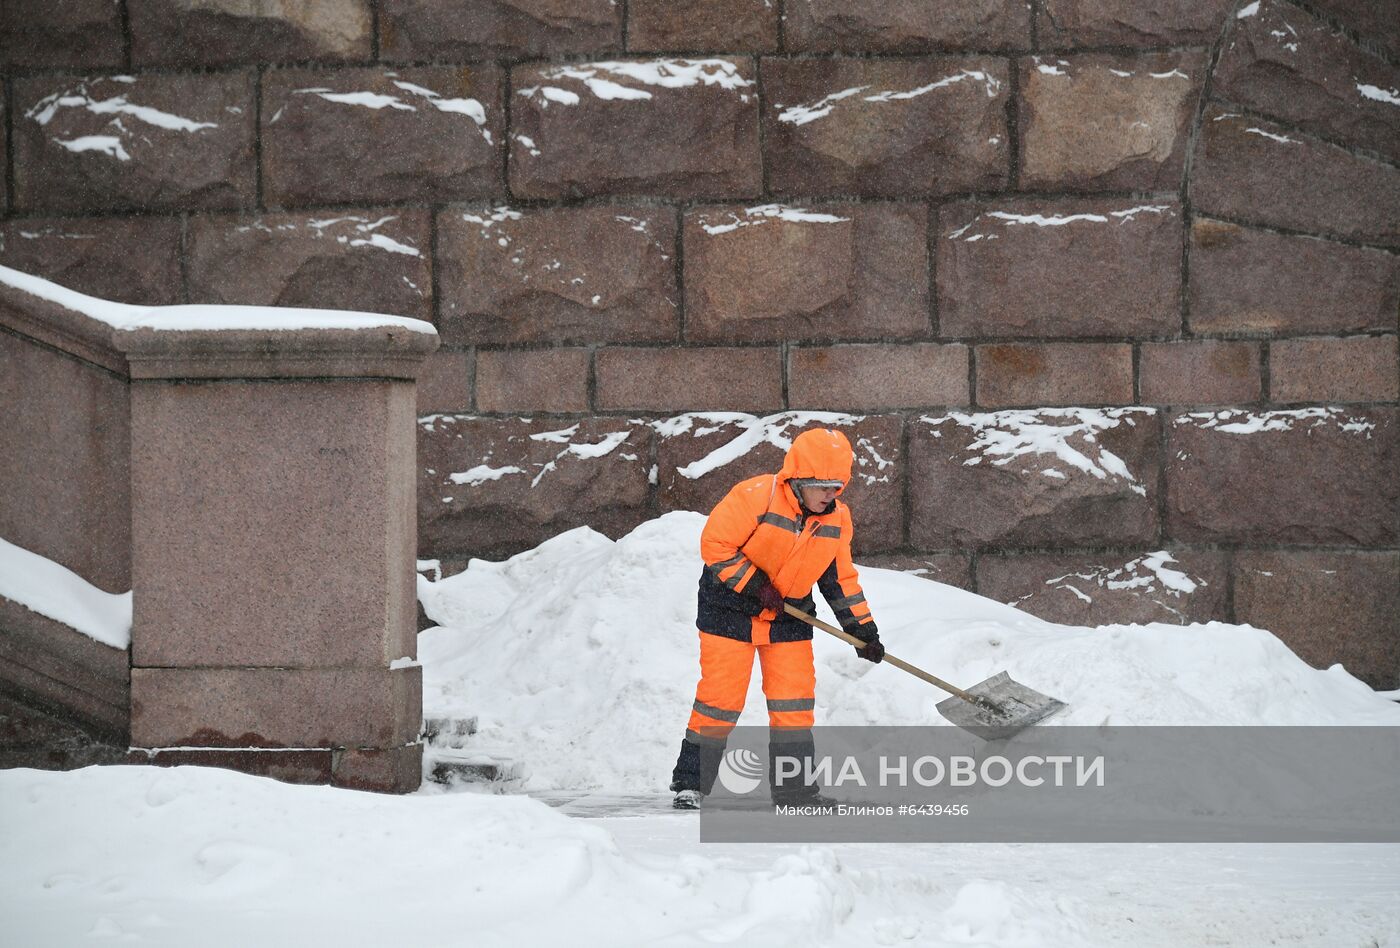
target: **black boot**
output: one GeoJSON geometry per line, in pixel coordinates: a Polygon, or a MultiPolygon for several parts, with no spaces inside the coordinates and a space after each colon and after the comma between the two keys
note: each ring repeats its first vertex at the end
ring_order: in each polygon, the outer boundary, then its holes
{"type": "Polygon", "coordinates": [[[687,738],[683,740],[673,772],[670,785],[672,791],[694,790],[706,795],[710,793],[717,776],[724,751],[724,743],[706,741],[702,743],[694,742],[687,738]]]}
{"type": "Polygon", "coordinates": [[[773,804],[786,805],[819,806],[834,805],[836,801],[822,795],[816,785],[806,783],[806,777],[810,773],[816,749],[809,729],[782,729],[772,731],[769,746],[769,779],[773,804]],[[790,765],[785,770],[781,785],[778,779],[778,760],[781,756],[786,761],[796,760],[800,766],[796,775],[789,775],[790,765]]]}
{"type": "Polygon", "coordinates": [[[697,790],[682,789],[678,791],[673,801],[673,808],[679,810],[700,810],[704,795],[697,790]]]}

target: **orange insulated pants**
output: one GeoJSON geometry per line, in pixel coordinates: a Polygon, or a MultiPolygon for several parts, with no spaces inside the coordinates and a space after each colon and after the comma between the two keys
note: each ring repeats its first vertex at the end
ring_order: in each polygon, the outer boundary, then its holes
{"type": "Polygon", "coordinates": [[[686,734],[687,739],[697,744],[722,744],[738,720],[743,709],[751,678],[755,652],[759,660],[770,727],[811,729],[814,722],[815,675],[812,641],[804,640],[757,645],[727,637],[700,632],[701,675],[686,734]]]}

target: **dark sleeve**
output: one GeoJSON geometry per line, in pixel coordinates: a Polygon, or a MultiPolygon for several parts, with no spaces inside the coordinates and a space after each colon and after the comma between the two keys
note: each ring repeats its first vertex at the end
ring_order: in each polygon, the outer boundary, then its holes
{"type": "Polygon", "coordinates": [[[818,580],[818,587],[835,614],[843,630],[867,643],[878,636],[878,627],[871,616],[863,593],[855,579],[853,569],[843,584],[837,560],[834,559],[818,580]]]}

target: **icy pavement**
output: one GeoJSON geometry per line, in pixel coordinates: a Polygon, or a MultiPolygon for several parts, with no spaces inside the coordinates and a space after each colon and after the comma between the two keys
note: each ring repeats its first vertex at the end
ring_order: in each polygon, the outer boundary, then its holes
{"type": "Polygon", "coordinates": [[[669,794],[548,791],[530,794],[571,817],[598,820],[627,852],[707,861],[717,867],[750,873],[770,871],[777,853],[830,853],[845,872],[858,874],[887,895],[907,896],[906,911],[887,914],[856,904],[834,944],[927,945],[1133,945],[1141,948],[1198,945],[1260,946],[1295,945],[1370,948],[1400,945],[1400,846],[1340,844],[862,844],[815,847],[787,847],[775,844],[703,844],[698,841],[698,814],[671,811],[669,794]]]}
{"type": "MultiPolygon", "coordinates": [[[[1386,947],[1400,944],[1400,847],[1391,845],[1015,844],[863,844],[824,847],[846,872],[859,878],[860,897],[830,944],[1036,946],[1090,945],[1177,948],[1200,945],[1386,947]]],[[[772,868],[776,847],[764,844],[699,844],[693,814],[659,818],[602,818],[625,852],[661,851],[678,856],[707,859],[724,868],[756,873],[772,868]]]]}
{"type": "MultiPolygon", "coordinates": [[[[1065,944],[1035,938],[1030,920],[1016,914],[1037,902],[1068,922],[1084,944],[1141,946],[1224,945],[1400,946],[1400,846],[1340,844],[857,844],[806,848],[830,852],[845,870],[880,879],[893,891],[911,891],[910,912],[883,915],[855,910],[847,924],[853,937],[864,928],[873,944],[1065,944]],[[982,911],[964,917],[967,938],[961,941],[950,908],[975,902],[982,911]]],[[[771,869],[776,852],[799,853],[804,848],[767,844],[703,844],[698,841],[698,814],[671,811],[669,794],[548,791],[530,794],[571,817],[598,820],[631,854],[656,853],[707,860],[723,868],[755,873],[771,869]]]]}
{"type": "MultiPolygon", "coordinates": [[[[1341,844],[857,844],[807,849],[830,853],[846,874],[856,876],[860,896],[829,945],[1124,946],[1140,948],[1222,945],[1240,948],[1286,945],[1347,948],[1389,948],[1400,944],[1400,846],[1341,844]]],[[[662,852],[683,858],[705,859],[722,868],[753,873],[771,870],[780,847],[767,844],[699,844],[695,814],[679,814],[660,818],[606,817],[599,819],[626,852],[662,852]]]]}

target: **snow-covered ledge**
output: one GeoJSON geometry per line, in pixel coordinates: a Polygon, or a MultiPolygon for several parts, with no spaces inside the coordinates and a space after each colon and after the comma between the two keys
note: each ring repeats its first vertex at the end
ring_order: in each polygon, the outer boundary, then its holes
{"type": "Polygon", "coordinates": [[[134,306],[89,296],[0,265],[0,307],[12,329],[120,371],[132,378],[263,378],[352,376],[415,379],[422,359],[437,348],[437,334],[432,324],[406,317],[345,311],[221,305],[134,306]]]}
{"type": "MultiPolygon", "coordinates": [[[[415,658],[415,378],[422,359],[438,346],[434,327],[419,320],[374,314],[228,306],[138,307],[97,299],[0,267],[0,324],[12,331],[4,354],[18,364],[33,359],[32,381],[75,364],[101,370],[110,400],[127,400],[115,436],[122,457],[105,472],[118,481],[129,509],[130,586],[132,593],[130,743],[158,760],[205,760],[286,777],[400,791],[416,788],[420,773],[421,671],[415,658]]],[[[5,444],[13,452],[46,450],[43,418],[16,425],[31,443],[5,444]]],[[[3,504],[23,504],[50,488],[32,470],[3,504]]],[[[86,435],[96,421],[66,407],[68,436],[86,435]]],[[[15,413],[43,416],[46,404],[26,405],[28,392],[16,391],[15,413]]],[[[63,386],[49,386],[47,405],[63,400],[63,386]]],[[[78,571],[47,548],[38,552],[78,571]]]]}

